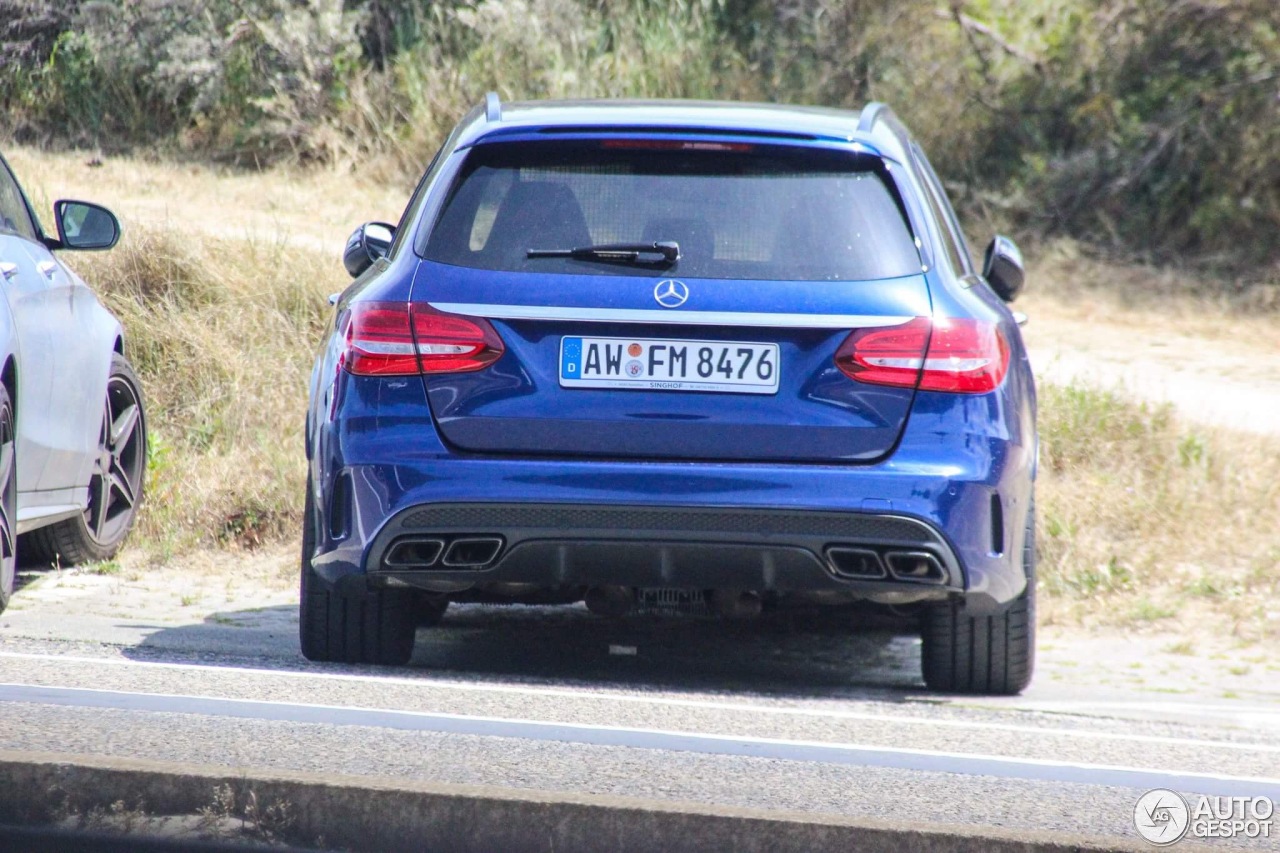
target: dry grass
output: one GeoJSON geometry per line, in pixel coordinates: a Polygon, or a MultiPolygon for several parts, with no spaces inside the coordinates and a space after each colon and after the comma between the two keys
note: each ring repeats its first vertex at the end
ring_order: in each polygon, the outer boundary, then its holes
{"type": "Polygon", "coordinates": [[[1085,243],[1067,238],[1059,238],[1029,247],[1029,280],[1033,282],[1033,294],[1044,293],[1064,304],[1079,305],[1082,312],[1095,311],[1128,314],[1135,318],[1156,316],[1163,325],[1200,334],[1239,335],[1241,323],[1255,330],[1268,323],[1270,331],[1260,342],[1273,342],[1277,316],[1280,312],[1280,265],[1254,270],[1248,276],[1224,277],[1183,267],[1111,262],[1095,254],[1085,243]]]}
{"type": "Polygon", "coordinates": [[[1129,403],[1112,393],[1084,386],[1041,386],[1041,465],[1039,482],[1041,586],[1047,600],[1041,617],[1047,622],[1140,626],[1168,620],[1190,632],[1211,631],[1249,642],[1280,637],[1280,571],[1280,439],[1187,425],[1176,420],[1171,408],[1129,403]]]}
{"type": "MultiPolygon", "coordinates": [[[[51,155],[18,148],[10,158],[45,210],[53,197],[86,197],[112,205],[126,222],[126,240],[112,253],[69,257],[126,325],[129,352],[144,377],[152,435],[149,493],[131,548],[161,562],[177,554],[197,563],[212,549],[282,548],[297,536],[304,469],[301,433],[311,357],[330,315],[325,296],[347,283],[336,254],[351,227],[369,218],[396,220],[408,186],[385,187],[337,172],[273,171],[255,175],[115,158],[89,168],[87,155],[51,155]]],[[[1166,408],[1136,405],[1110,391],[1041,385],[1042,464],[1039,491],[1043,616],[1047,624],[1149,626],[1191,634],[1205,630],[1249,642],[1280,636],[1280,440],[1188,425],[1166,408]]],[[[1036,264],[1032,331],[1057,319],[1098,326],[1100,336],[1131,327],[1147,339],[1164,330],[1183,336],[1180,347],[1213,340],[1244,348],[1276,349],[1275,316],[1243,317],[1230,305],[1192,295],[1194,280],[1153,269],[1113,266],[1081,259],[1067,243],[1043,251],[1036,264]]]]}
{"type": "Polygon", "coordinates": [[[338,266],[313,251],[272,244],[206,237],[192,232],[134,229],[115,251],[85,259],[79,266],[126,328],[127,353],[143,377],[149,411],[150,449],[147,511],[139,517],[138,540],[166,553],[217,542],[253,547],[296,533],[303,474],[302,431],[307,379],[314,348],[331,313],[324,297],[342,285],[338,266]]]}
{"type": "MultiPolygon", "coordinates": [[[[87,152],[49,152],[6,145],[2,149],[43,219],[50,225],[52,201],[59,198],[85,198],[107,205],[120,217],[127,233],[139,227],[166,228],[185,234],[245,239],[268,244],[283,242],[322,251],[336,258],[350,232],[365,220],[397,221],[413,187],[409,180],[382,182],[342,169],[276,169],[259,172],[192,163],[155,162],[135,157],[109,157],[87,152]]],[[[74,255],[73,264],[88,256],[74,255]]]]}

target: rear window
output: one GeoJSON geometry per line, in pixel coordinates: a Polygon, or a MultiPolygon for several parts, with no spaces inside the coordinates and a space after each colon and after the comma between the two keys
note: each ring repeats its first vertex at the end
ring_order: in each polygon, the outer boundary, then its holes
{"type": "Polygon", "coordinates": [[[594,275],[679,275],[687,277],[776,280],[866,280],[918,274],[922,266],[911,233],[891,192],[866,159],[842,152],[750,145],[694,150],[633,147],[652,143],[489,143],[473,149],[429,240],[425,254],[429,260],[476,269],[594,275]],[[676,241],[682,257],[670,266],[620,264],[589,260],[526,257],[529,249],[573,249],[599,244],[676,241]]]}

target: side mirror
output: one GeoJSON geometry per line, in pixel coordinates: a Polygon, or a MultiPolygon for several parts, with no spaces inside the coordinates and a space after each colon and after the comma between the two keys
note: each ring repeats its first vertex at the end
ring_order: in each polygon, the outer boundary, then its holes
{"type": "Polygon", "coordinates": [[[349,238],[343,253],[344,266],[352,277],[358,277],[376,261],[389,255],[395,232],[394,226],[380,222],[369,222],[356,229],[349,238]]]}
{"type": "Polygon", "coordinates": [[[997,235],[986,249],[983,272],[984,277],[998,296],[1006,302],[1012,302],[1024,287],[1025,271],[1022,256],[1016,244],[1009,238],[997,235]]]}
{"type": "Polygon", "coordinates": [[[61,248],[76,250],[103,250],[112,248],[120,239],[121,227],[115,215],[105,207],[87,202],[67,200],[60,200],[54,203],[54,216],[61,248]]]}

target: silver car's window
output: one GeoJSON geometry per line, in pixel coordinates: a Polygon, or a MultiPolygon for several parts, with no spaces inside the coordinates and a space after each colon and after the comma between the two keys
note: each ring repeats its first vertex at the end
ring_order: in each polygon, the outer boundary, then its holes
{"type": "Polygon", "coordinates": [[[0,160],[0,231],[15,233],[32,240],[38,240],[38,235],[31,219],[21,192],[15,180],[5,164],[0,160]]]}
{"type": "Polygon", "coordinates": [[[871,280],[919,273],[921,263],[908,227],[889,187],[867,161],[839,152],[747,145],[716,148],[716,143],[644,147],[628,144],[492,144],[473,151],[429,240],[426,255],[430,260],[481,269],[596,275],[652,275],[655,268],[566,258],[527,258],[528,249],[567,249],[601,244],[676,241],[682,258],[664,271],[690,277],[779,280],[871,280]]]}

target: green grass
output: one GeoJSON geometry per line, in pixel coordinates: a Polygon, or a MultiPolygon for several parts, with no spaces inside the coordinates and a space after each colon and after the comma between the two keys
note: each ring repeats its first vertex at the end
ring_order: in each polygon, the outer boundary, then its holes
{"type": "Polygon", "coordinates": [[[101,562],[89,564],[85,567],[85,571],[92,574],[103,576],[113,576],[121,573],[122,569],[120,563],[114,560],[107,560],[101,562]]]}

